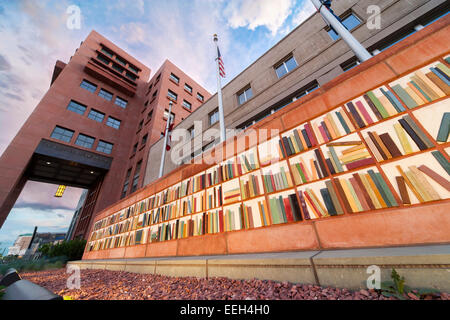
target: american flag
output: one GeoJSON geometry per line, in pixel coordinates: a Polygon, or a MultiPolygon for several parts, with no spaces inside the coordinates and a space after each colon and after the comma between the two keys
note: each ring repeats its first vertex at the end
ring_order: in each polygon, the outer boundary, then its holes
{"type": "MultiPolygon", "coordinates": [[[[166,146],[166,150],[169,151],[171,148],[171,136],[174,125],[174,123],[170,123],[168,130],[168,137],[166,146]]],[[[171,119],[167,120],[170,121],[170,120],[171,119]]],[[[165,137],[165,134],[164,135],[165,137]]]]}
{"type": "Polygon", "coordinates": [[[221,57],[220,51],[218,47],[217,48],[218,53],[218,57],[217,60],[218,58],[219,69],[219,73],[221,77],[225,78],[225,71],[223,61],[221,57]]]}

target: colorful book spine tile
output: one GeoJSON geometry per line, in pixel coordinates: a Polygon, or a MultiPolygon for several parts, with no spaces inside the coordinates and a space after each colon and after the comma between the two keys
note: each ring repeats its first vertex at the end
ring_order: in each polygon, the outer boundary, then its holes
{"type": "Polygon", "coordinates": [[[368,170],[367,174],[361,173],[355,173],[352,177],[335,179],[336,185],[337,186],[336,191],[344,202],[346,210],[350,212],[358,212],[389,207],[394,207],[399,205],[381,174],[372,170],[368,170]]]}
{"type": "Polygon", "coordinates": [[[240,183],[240,188],[243,201],[244,200],[255,197],[256,196],[261,195],[261,190],[259,182],[259,176],[250,174],[250,175],[245,178],[241,178],[240,183]]]}
{"type": "Polygon", "coordinates": [[[441,166],[447,173],[449,176],[450,174],[450,163],[440,151],[431,151],[432,154],[441,166]]]}
{"type": "MultiPolygon", "coordinates": [[[[420,167],[412,166],[407,167],[409,168],[402,168],[399,164],[396,167],[401,176],[400,178],[403,179],[405,186],[401,187],[404,189],[407,186],[413,193],[420,203],[432,201],[436,201],[442,199],[438,192],[431,184],[428,180],[429,179],[433,180],[448,190],[450,190],[450,182],[446,179],[425,165],[421,165],[420,167]]],[[[403,202],[407,194],[404,190],[403,192],[399,185],[400,192],[402,197],[403,202]]]]}
{"type": "Polygon", "coordinates": [[[251,171],[258,169],[259,167],[256,156],[253,150],[250,153],[244,154],[237,157],[238,166],[238,170],[240,175],[245,174],[251,171]]]}
{"type": "Polygon", "coordinates": [[[240,200],[241,199],[241,195],[240,188],[235,188],[225,191],[224,192],[223,198],[224,204],[227,204],[235,202],[240,200]]]}
{"type": "Polygon", "coordinates": [[[442,117],[438,132],[436,139],[436,141],[444,143],[445,142],[447,142],[449,136],[450,130],[450,112],[445,112],[442,117]]]}
{"type": "Polygon", "coordinates": [[[410,109],[415,108],[426,103],[431,102],[446,96],[450,93],[450,84],[448,76],[448,67],[441,63],[437,63],[414,72],[398,81],[394,81],[391,85],[393,90],[404,104],[410,109]]]}

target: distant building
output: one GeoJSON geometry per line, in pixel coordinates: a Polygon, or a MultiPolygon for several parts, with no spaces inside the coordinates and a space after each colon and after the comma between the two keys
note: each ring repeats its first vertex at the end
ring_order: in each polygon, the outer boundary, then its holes
{"type": "Polygon", "coordinates": [[[163,136],[168,116],[177,125],[184,120],[210,97],[210,93],[167,59],[152,77],[149,68],[97,32],[92,31],[80,45],[66,64],[57,60],[49,89],[26,122],[0,158],[0,228],[4,222],[27,180],[66,185],[89,190],[83,206],[70,230],[71,238],[85,238],[91,222],[96,213],[142,188],[147,165],[155,167],[155,163],[148,164],[150,146],[163,136]],[[170,116],[168,110],[170,100],[174,101],[170,116]]]}
{"type": "Polygon", "coordinates": [[[29,233],[27,234],[23,234],[18,236],[13,246],[9,248],[8,255],[14,255],[23,256],[25,253],[32,239],[32,235],[33,234],[29,233]]]}
{"type": "Polygon", "coordinates": [[[77,205],[72,219],[68,230],[66,234],[65,240],[70,240],[72,237],[74,230],[76,224],[84,206],[88,192],[88,190],[84,190],[81,195],[77,205]]]}
{"type": "Polygon", "coordinates": [[[26,252],[26,256],[30,257],[31,256],[35,259],[40,257],[42,255],[38,252],[36,251],[45,244],[51,243],[49,244],[56,244],[60,243],[64,241],[66,237],[66,233],[37,233],[35,237],[32,242],[30,249],[26,252]]]}

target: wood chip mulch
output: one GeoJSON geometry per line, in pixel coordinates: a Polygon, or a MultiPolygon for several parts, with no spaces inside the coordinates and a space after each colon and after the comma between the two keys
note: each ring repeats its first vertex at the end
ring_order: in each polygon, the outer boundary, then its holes
{"type": "MultiPolygon", "coordinates": [[[[279,282],[268,280],[237,280],[221,277],[217,278],[173,277],[158,275],[133,273],[117,271],[95,270],[81,270],[81,289],[68,289],[66,283],[69,276],[64,268],[60,269],[21,273],[21,277],[46,288],[61,296],[69,296],[76,300],[215,300],[329,300],[389,300],[374,290],[362,290],[356,291],[345,289],[319,286],[307,284],[295,284],[287,282],[279,282]]],[[[424,297],[426,299],[438,299],[449,300],[450,296],[447,292],[436,295],[424,297]]],[[[410,292],[407,299],[418,299],[419,297],[410,292]]]]}

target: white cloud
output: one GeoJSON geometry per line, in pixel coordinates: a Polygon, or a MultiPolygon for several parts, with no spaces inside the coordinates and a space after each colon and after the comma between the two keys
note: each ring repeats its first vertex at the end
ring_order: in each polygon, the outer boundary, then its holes
{"type": "Polygon", "coordinates": [[[119,29],[121,39],[123,39],[128,43],[130,44],[145,43],[146,38],[145,25],[141,23],[132,22],[130,23],[121,25],[119,29]]]}
{"type": "Polygon", "coordinates": [[[0,107],[0,128],[8,128],[8,130],[3,130],[0,139],[0,154],[2,154],[6,147],[31,113],[49,87],[54,65],[57,59],[66,60],[72,55],[80,40],[80,32],[74,32],[66,28],[67,13],[66,15],[67,2],[61,1],[52,4],[52,12],[47,9],[48,1],[33,2],[28,0],[15,3],[9,3],[9,6],[4,8],[3,27],[0,31],[0,43],[8,45],[0,47],[0,54],[12,67],[0,69],[0,99],[2,103],[0,107]],[[12,6],[17,5],[17,9],[12,6]]]}
{"type": "Polygon", "coordinates": [[[316,12],[316,8],[315,7],[310,0],[304,0],[303,2],[297,9],[292,20],[292,22],[294,26],[295,27],[299,25],[316,12]]]}
{"type": "Polygon", "coordinates": [[[0,242],[14,242],[18,235],[26,233],[32,233],[36,225],[38,228],[38,232],[65,232],[69,226],[74,212],[70,210],[37,210],[33,208],[14,208],[11,212],[0,231],[0,242]]]}
{"type": "Polygon", "coordinates": [[[144,14],[145,10],[145,5],[144,0],[114,0],[116,1],[112,2],[109,0],[107,3],[106,7],[109,12],[116,11],[123,15],[131,16],[135,17],[144,14]]]}
{"type": "Polygon", "coordinates": [[[152,69],[152,77],[167,58],[210,92],[215,92],[215,76],[214,61],[215,49],[212,35],[218,32],[220,39],[221,51],[224,56],[227,52],[227,48],[230,42],[230,33],[228,29],[223,27],[225,23],[221,16],[220,3],[204,0],[193,2],[161,2],[146,14],[146,20],[138,22],[128,22],[116,28],[110,26],[111,34],[104,35],[152,69]],[[115,41],[118,37],[122,40],[120,44],[115,41]],[[131,36],[133,32],[137,33],[131,36]]]}
{"type": "Polygon", "coordinates": [[[254,29],[260,26],[265,26],[271,32],[272,36],[275,36],[283,25],[285,21],[291,13],[295,0],[279,0],[275,1],[271,0],[261,0],[257,1],[253,0],[236,0],[228,3],[225,8],[224,12],[228,19],[228,25],[233,28],[246,27],[251,30],[256,30],[254,29]]]}

